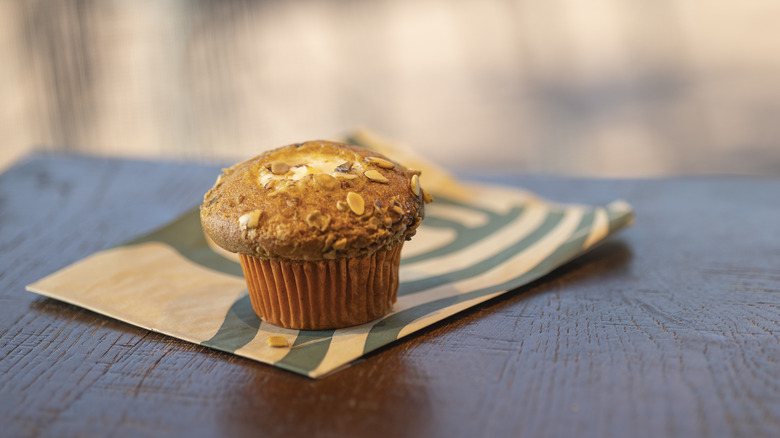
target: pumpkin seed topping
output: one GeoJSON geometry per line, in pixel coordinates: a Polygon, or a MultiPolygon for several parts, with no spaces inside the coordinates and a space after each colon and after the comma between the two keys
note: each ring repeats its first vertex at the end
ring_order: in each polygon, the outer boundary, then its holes
{"type": "Polygon", "coordinates": [[[393,169],[395,166],[395,164],[389,161],[379,157],[367,157],[365,161],[375,164],[379,167],[386,169],[393,169]]]}
{"type": "Polygon", "coordinates": [[[433,196],[428,193],[425,189],[422,189],[422,193],[423,199],[426,204],[433,202],[434,200],[433,196]]]}
{"type": "Polygon", "coordinates": [[[365,212],[365,204],[363,198],[359,194],[352,192],[347,193],[347,203],[352,212],[359,216],[365,212]]]}
{"type": "Polygon", "coordinates": [[[314,174],[314,180],[317,185],[324,189],[328,190],[332,190],[336,185],[336,179],[329,174],[324,173],[314,174]]]}
{"type": "Polygon", "coordinates": [[[289,343],[285,337],[276,335],[275,336],[271,336],[267,339],[267,343],[270,347],[277,348],[285,348],[289,346],[289,343]]]}
{"type": "Polygon", "coordinates": [[[390,182],[389,181],[386,177],[376,170],[372,169],[365,172],[364,171],[364,175],[372,181],[386,184],[390,182]]]}
{"type": "Polygon", "coordinates": [[[411,177],[410,185],[412,191],[415,196],[420,196],[421,194],[421,188],[419,180],[419,176],[416,174],[411,177]]]}
{"type": "Polygon", "coordinates": [[[288,164],[281,162],[273,162],[270,169],[273,174],[280,174],[288,172],[290,168],[288,164]]]}

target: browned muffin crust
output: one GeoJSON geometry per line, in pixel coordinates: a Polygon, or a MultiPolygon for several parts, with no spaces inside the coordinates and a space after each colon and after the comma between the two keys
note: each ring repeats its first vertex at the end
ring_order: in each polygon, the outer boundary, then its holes
{"type": "Polygon", "coordinates": [[[272,150],[223,171],[213,188],[207,192],[200,210],[203,229],[214,242],[227,250],[261,258],[280,258],[296,260],[332,259],[370,254],[381,248],[389,248],[412,237],[424,216],[424,201],[430,198],[419,185],[419,172],[407,169],[384,156],[360,147],[325,141],[309,141],[272,150]]]}

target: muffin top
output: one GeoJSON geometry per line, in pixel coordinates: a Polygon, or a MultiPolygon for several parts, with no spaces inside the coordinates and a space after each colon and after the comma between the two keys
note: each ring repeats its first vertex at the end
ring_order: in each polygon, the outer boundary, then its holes
{"type": "Polygon", "coordinates": [[[215,243],[229,251],[261,258],[280,258],[296,260],[336,259],[370,254],[381,248],[391,247],[412,237],[424,216],[424,201],[432,198],[420,187],[418,171],[410,170],[382,155],[360,147],[326,141],[309,141],[272,150],[223,170],[213,188],[206,193],[200,212],[202,225],[207,234],[215,243]]]}

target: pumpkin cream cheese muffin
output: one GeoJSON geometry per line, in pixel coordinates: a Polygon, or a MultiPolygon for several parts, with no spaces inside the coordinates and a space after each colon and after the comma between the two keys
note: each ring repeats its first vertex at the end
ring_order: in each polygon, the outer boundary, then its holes
{"type": "Polygon", "coordinates": [[[207,192],[200,210],[203,229],[218,246],[239,254],[254,311],[265,321],[287,328],[313,330],[339,328],[365,323],[386,314],[396,300],[401,248],[415,233],[424,216],[424,203],[433,199],[420,187],[419,173],[367,149],[329,141],[309,141],[272,150],[225,170],[212,189],[207,192]]]}

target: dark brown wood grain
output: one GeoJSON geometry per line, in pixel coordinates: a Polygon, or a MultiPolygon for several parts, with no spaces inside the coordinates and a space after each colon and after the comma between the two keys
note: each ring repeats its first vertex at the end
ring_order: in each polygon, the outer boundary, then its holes
{"type": "Polygon", "coordinates": [[[447,320],[365,358],[355,366],[318,381],[142,330],[73,306],[25,292],[24,286],[85,256],[158,227],[198,203],[217,175],[217,166],[117,160],[77,156],[42,155],[29,157],[0,176],[0,421],[3,436],[421,436],[444,437],[543,436],[609,437],[780,436],[780,179],[706,177],[623,181],[506,175],[501,181],[528,188],[551,200],[603,204],[619,197],[627,200],[637,209],[635,226],[541,280],[447,320]]]}

